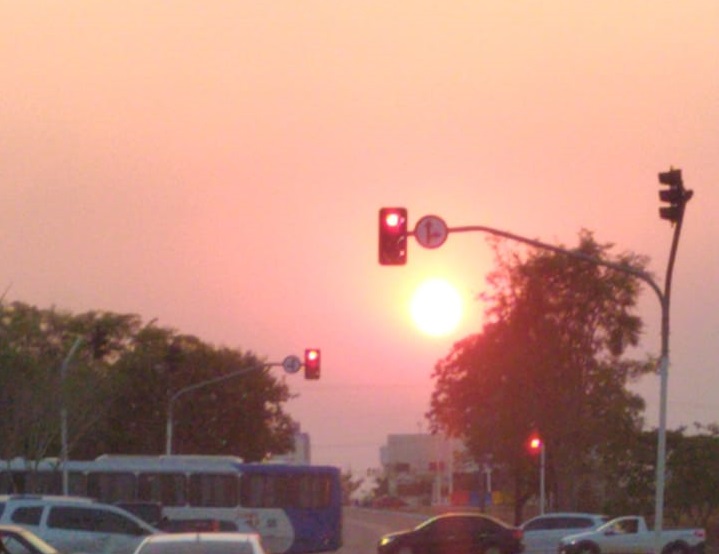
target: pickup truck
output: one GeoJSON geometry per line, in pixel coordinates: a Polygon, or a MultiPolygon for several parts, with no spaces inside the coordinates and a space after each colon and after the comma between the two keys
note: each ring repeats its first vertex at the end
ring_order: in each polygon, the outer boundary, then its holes
{"type": "MultiPolygon", "coordinates": [[[[649,529],[643,517],[639,516],[626,516],[611,520],[595,530],[577,534],[568,535],[560,539],[558,548],[559,554],[655,554],[655,532],[649,529]]],[[[703,554],[706,538],[705,529],[689,529],[662,530],[659,539],[659,554],[703,554]]]]}

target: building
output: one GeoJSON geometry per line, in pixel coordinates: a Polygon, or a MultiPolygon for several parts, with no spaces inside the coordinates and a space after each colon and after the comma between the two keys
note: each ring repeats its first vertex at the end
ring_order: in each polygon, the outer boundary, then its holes
{"type": "Polygon", "coordinates": [[[398,496],[415,505],[429,505],[448,504],[455,495],[455,476],[457,471],[463,474],[467,472],[477,472],[476,466],[462,462],[464,448],[462,442],[456,439],[449,439],[442,435],[418,434],[396,434],[388,435],[386,444],[380,448],[380,459],[384,476],[388,483],[388,491],[391,496],[398,496]]]}
{"type": "Polygon", "coordinates": [[[311,447],[310,436],[307,432],[302,432],[298,424],[295,430],[294,435],[294,447],[292,451],[282,455],[273,456],[271,461],[275,462],[302,465],[307,465],[311,464],[311,447]]]}

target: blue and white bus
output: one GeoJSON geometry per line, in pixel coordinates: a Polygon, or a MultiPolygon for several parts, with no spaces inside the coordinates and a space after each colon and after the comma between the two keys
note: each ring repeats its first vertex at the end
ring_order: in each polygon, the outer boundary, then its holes
{"type": "Polygon", "coordinates": [[[68,461],[64,469],[57,459],[47,459],[36,463],[25,460],[0,461],[0,494],[62,494],[64,477],[69,495],[90,497],[111,504],[155,503],[162,508],[162,517],[171,522],[177,520],[212,520],[230,523],[241,529],[250,526],[260,534],[266,549],[275,554],[297,554],[332,551],[342,547],[342,497],[340,473],[336,467],[266,463],[244,463],[240,458],[219,456],[142,456],[104,455],[92,461],[68,461]]]}

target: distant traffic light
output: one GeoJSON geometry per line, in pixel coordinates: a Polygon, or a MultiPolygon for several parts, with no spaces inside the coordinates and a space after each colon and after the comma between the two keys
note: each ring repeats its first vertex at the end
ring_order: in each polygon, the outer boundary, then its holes
{"type": "Polygon", "coordinates": [[[403,265],[406,263],[407,249],[407,210],[403,208],[394,207],[396,208],[381,208],[379,211],[379,263],[382,265],[403,265]]]}
{"type": "Polygon", "coordinates": [[[660,218],[676,223],[681,219],[686,202],[690,199],[693,193],[692,191],[684,189],[682,177],[682,173],[680,169],[671,169],[668,171],[658,173],[659,183],[663,185],[668,185],[669,188],[660,190],[659,195],[660,201],[669,204],[659,208],[660,218]]]}
{"type": "Polygon", "coordinates": [[[532,434],[529,438],[527,442],[527,449],[531,455],[537,455],[541,454],[543,447],[543,443],[541,438],[536,434],[532,434]]]}
{"type": "Polygon", "coordinates": [[[321,360],[320,349],[305,349],[304,361],[305,375],[305,379],[317,380],[320,378],[321,360]]]}

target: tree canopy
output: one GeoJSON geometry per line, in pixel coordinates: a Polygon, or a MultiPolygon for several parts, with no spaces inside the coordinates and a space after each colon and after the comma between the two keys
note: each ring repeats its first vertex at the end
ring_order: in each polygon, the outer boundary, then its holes
{"type": "MultiPolygon", "coordinates": [[[[60,453],[60,411],[64,401],[68,416],[69,453],[71,458],[88,459],[106,453],[139,454],[164,454],[168,403],[173,394],[185,387],[244,369],[262,365],[263,361],[251,352],[208,344],[196,337],[158,326],[152,321],[144,323],[138,315],[95,311],[78,314],[15,303],[0,303],[0,404],[4,416],[0,420],[0,458],[9,459],[18,456],[33,460],[60,453]],[[79,347],[69,360],[68,353],[79,338],[79,347]],[[61,376],[63,361],[67,361],[65,380],[61,376]]],[[[186,454],[230,454],[255,462],[290,450],[296,424],[282,407],[291,397],[286,383],[265,369],[257,369],[227,380],[220,386],[209,386],[177,398],[174,411],[174,452],[186,454]]]]}
{"type": "MultiPolygon", "coordinates": [[[[655,370],[652,360],[639,361],[625,358],[627,348],[638,345],[643,323],[635,311],[641,287],[635,276],[550,251],[529,250],[525,253],[501,249],[505,242],[494,243],[498,267],[487,279],[488,288],[481,298],[486,302],[485,323],[481,331],[456,343],[449,354],[436,364],[433,374],[435,383],[428,415],[432,428],[462,438],[477,461],[492,460],[494,464],[505,469],[514,491],[515,519],[520,520],[523,504],[538,491],[536,464],[527,454],[526,442],[531,433],[539,433],[546,447],[547,483],[554,501],[553,509],[581,509],[602,491],[594,490],[602,452],[622,450],[643,425],[644,399],[628,391],[626,385],[640,375],[655,370]]],[[[588,256],[644,270],[646,259],[632,253],[612,255],[612,244],[599,244],[589,231],[581,231],[577,250],[588,256]]]]}

